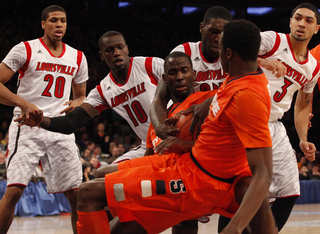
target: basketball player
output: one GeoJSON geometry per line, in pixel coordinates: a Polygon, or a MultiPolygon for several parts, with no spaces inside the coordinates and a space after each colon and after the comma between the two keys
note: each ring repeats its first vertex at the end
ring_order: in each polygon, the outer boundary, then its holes
{"type": "MultiPolygon", "coordinates": [[[[193,63],[193,66],[197,73],[194,85],[195,87],[195,91],[206,91],[218,89],[221,84],[224,80],[227,74],[222,68],[219,55],[219,47],[218,42],[225,24],[232,20],[232,15],[227,9],[221,6],[213,6],[206,11],[203,20],[200,24],[201,41],[195,42],[189,42],[179,45],[171,51],[179,51],[184,52],[190,56],[193,63]]],[[[167,104],[171,97],[170,96],[167,90],[167,86],[160,81],[156,90],[155,96],[151,106],[151,113],[150,115],[152,123],[155,129],[156,135],[162,139],[165,139],[177,133],[178,129],[172,128],[163,121],[166,119],[166,112],[167,104]]],[[[204,108],[194,106],[195,110],[194,119],[191,126],[193,130],[198,122],[197,132],[200,132],[201,125],[205,118],[207,117],[209,106],[213,98],[210,98],[201,105],[206,107],[204,108]],[[200,111],[203,109],[207,109],[204,111],[200,111]]],[[[284,73],[285,67],[276,60],[265,63],[262,59],[258,59],[259,65],[263,66],[275,74],[279,77],[284,73]]]]}
{"type": "Polygon", "coordinates": [[[278,60],[287,67],[287,73],[282,77],[278,78],[265,69],[263,69],[270,84],[271,96],[271,112],[269,126],[272,138],[273,168],[273,180],[269,190],[269,196],[275,200],[272,206],[272,211],[280,232],[288,219],[295,203],[300,194],[299,176],[295,152],[291,145],[284,126],[279,120],[282,118],[284,113],[290,109],[294,93],[298,91],[297,97],[295,103],[294,112],[295,127],[300,140],[299,145],[302,151],[309,160],[314,161],[315,157],[316,148],[313,143],[308,142],[307,136],[309,117],[309,110],[312,98],[312,93],[319,76],[319,66],[316,60],[308,51],[307,46],[312,36],[318,32],[320,20],[319,13],[316,7],[309,3],[304,3],[297,6],[291,13],[290,26],[290,34],[277,33],[272,31],[262,32],[261,34],[262,40],[259,55],[267,60],[278,60]]]}
{"type": "Polygon", "coordinates": [[[154,57],[129,57],[129,50],[123,35],[116,31],[108,31],[101,36],[99,40],[100,54],[101,59],[106,62],[111,71],[100,83],[97,87],[90,91],[83,104],[67,115],[57,119],[58,127],[53,121],[48,129],[67,134],[74,132],[74,131],[92,118],[100,113],[107,108],[111,108],[126,120],[138,136],[142,141],[142,145],[117,158],[113,163],[118,163],[122,161],[143,156],[146,148],[145,143],[146,137],[150,123],[149,113],[151,104],[157,84],[163,73],[163,59],[154,57]]]}
{"type": "MultiPolygon", "coordinates": [[[[51,117],[64,115],[83,102],[86,94],[86,82],[88,78],[88,69],[85,54],[63,43],[62,39],[65,34],[67,26],[67,19],[65,10],[59,6],[53,5],[43,9],[41,17],[41,25],[44,31],[44,36],[34,40],[23,42],[13,47],[0,65],[0,102],[6,105],[15,106],[14,113],[14,119],[25,112],[29,108],[40,108],[46,115],[51,117]],[[12,93],[3,85],[13,76],[16,71],[19,71],[19,82],[17,95],[12,93]],[[73,100],[69,101],[71,87],[73,95],[73,100]]],[[[64,192],[71,206],[71,215],[73,230],[76,234],[77,213],[76,208],[76,191],[82,180],[82,168],[74,135],[65,135],[46,131],[42,129],[24,126],[18,127],[16,122],[12,122],[9,129],[9,143],[6,157],[7,175],[7,189],[0,203],[0,234],[6,234],[13,220],[15,207],[21,196],[40,160],[43,167],[48,193],[55,193],[64,192]]]]}
{"type": "MultiPolygon", "coordinates": [[[[268,126],[270,110],[270,100],[267,80],[258,66],[257,57],[260,44],[260,31],[255,25],[247,21],[241,20],[231,22],[225,25],[224,32],[220,42],[220,49],[222,65],[229,75],[224,82],[212,102],[209,116],[203,125],[201,134],[192,149],[192,153],[178,154],[156,155],[129,160],[116,165],[120,171],[109,174],[102,178],[92,180],[81,185],[79,194],[78,211],[79,218],[78,225],[78,233],[110,233],[108,218],[104,208],[108,205],[110,210],[119,217],[121,222],[126,225],[135,227],[135,233],[159,233],[183,220],[196,219],[210,213],[221,213],[233,219],[221,233],[241,233],[252,219],[251,228],[252,233],[276,233],[275,224],[266,195],[272,179],[272,167],[271,138],[268,126]],[[234,185],[241,178],[247,178],[252,172],[253,176],[248,189],[243,198],[239,208],[235,205],[234,185]]],[[[43,117],[40,111],[34,110],[24,122],[33,126],[41,125],[49,129],[60,119],[43,117]]],[[[170,54],[165,61],[166,75],[170,67],[170,54]]]]}

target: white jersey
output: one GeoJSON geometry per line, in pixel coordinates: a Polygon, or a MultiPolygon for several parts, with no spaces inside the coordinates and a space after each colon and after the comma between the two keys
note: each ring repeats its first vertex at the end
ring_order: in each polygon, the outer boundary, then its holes
{"type": "Polygon", "coordinates": [[[277,78],[275,75],[263,68],[262,68],[269,82],[270,86],[271,104],[272,102],[271,110],[270,121],[275,121],[282,118],[284,113],[290,109],[294,93],[301,88],[306,93],[312,93],[318,79],[319,73],[319,66],[315,58],[308,51],[308,56],[307,60],[301,63],[296,61],[288,34],[278,33],[270,31],[260,33],[262,39],[259,54],[262,58],[273,60],[278,60],[284,64],[287,68],[287,74],[283,77],[277,78]]]}
{"type": "MultiPolygon", "coordinates": [[[[3,61],[7,66],[15,72],[19,70],[18,88],[17,95],[34,104],[43,111],[45,116],[53,117],[61,115],[60,113],[65,107],[62,105],[69,100],[71,91],[72,82],[76,84],[85,82],[88,78],[88,69],[86,57],[83,53],[63,43],[63,52],[59,57],[55,57],[48,48],[41,38],[33,40],[20,43],[13,47],[3,61]]],[[[15,107],[14,112],[15,115],[20,114],[21,111],[19,107],[15,107]]]]}
{"type": "Polygon", "coordinates": [[[153,57],[134,57],[130,58],[130,62],[127,80],[124,85],[117,84],[111,72],[105,77],[95,89],[91,90],[84,103],[88,103],[97,109],[100,114],[104,109],[111,108],[126,120],[139,138],[144,141],[146,140],[148,130],[150,123],[150,109],[158,81],[164,72],[164,59],[153,57]]]}
{"type": "Polygon", "coordinates": [[[190,42],[179,45],[170,52],[178,51],[183,52],[190,56],[191,60],[193,64],[193,69],[196,70],[196,79],[194,85],[195,91],[207,91],[211,90],[218,89],[225,79],[227,75],[227,73],[223,71],[221,64],[220,57],[217,58],[214,62],[210,63],[203,55],[201,51],[201,41],[197,42],[190,42]]]}

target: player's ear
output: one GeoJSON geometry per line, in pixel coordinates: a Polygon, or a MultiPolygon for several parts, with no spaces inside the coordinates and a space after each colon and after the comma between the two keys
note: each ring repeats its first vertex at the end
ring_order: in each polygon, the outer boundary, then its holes
{"type": "Polygon", "coordinates": [[[228,60],[231,60],[232,59],[233,53],[231,49],[229,48],[227,48],[226,51],[226,56],[228,60]]]}
{"type": "Polygon", "coordinates": [[[316,29],[317,29],[314,34],[317,34],[320,28],[320,25],[318,24],[316,29]]]}
{"type": "Polygon", "coordinates": [[[194,82],[196,79],[196,70],[194,70],[192,71],[193,77],[194,82]]]}
{"type": "Polygon", "coordinates": [[[99,55],[102,61],[103,60],[104,62],[104,59],[102,55],[101,51],[99,51],[99,55]]]}
{"type": "Polygon", "coordinates": [[[167,84],[166,75],[164,74],[162,74],[162,79],[165,84],[167,84]]]}
{"type": "Polygon", "coordinates": [[[203,31],[204,25],[202,21],[200,24],[200,32],[202,35],[203,31]]]}

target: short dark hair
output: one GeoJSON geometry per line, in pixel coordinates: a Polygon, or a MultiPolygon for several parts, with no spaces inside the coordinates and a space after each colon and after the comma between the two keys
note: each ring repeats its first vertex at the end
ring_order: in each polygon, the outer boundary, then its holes
{"type": "Polygon", "coordinates": [[[261,39],[260,33],[260,29],[253,23],[249,21],[245,20],[235,20],[227,23],[224,27],[222,39],[222,44],[225,49],[229,48],[234,51],[245,61],[252,61],[256,60],[258,55],[261,39]]]}
{"type": "Polygon", "coordinates": [[[112,36],[116,36],[118,35],[123,37],[123,38],[125,42],[125,39],[122,33],[121,33],[117,31],[111,30],[106,32],[100,37],[98,42],[100,51],[101,51],[102,46],[102,42],[104,38],[107,38],[112,36]]]}
{"type": "Polygon", "coordinates": [[[233,20],[231,13],[225,8],[221,6],[212,6],[214,7],[210,7],[206,12],[203,19],[203,23],[206,24],[210,22],[212,18],[213,19],[223,19],[229,21],[233,20]]]}
{"type": "Polygon", "coordinates": [[[306,8],[314,12],[315,14],[315,16],[317,20],[317,24],[320,24],[320,14],[318,9],[317,8],[317,7],[310,3],[304,3],[300,4],[294,8],[291,14],[291,18],[292,18],[294,14],[295,14],[298,9],[302,8],[306,8]]]}
{"type": "Polygon", "coordinates": [[[61,7],[57,5],[53,5],[46,7],[42,12],[41,16],[41,20],[44,21],[46,21],[49,15],[49,13],[53,12],[58,11],[64,12],[66,15],[66,11],[61,7]]]}
{"type": "Polygon", "coordinates": [[[185,57],[187,58],[191,66],[191,69],[193,69],[192,61],[191,60],[190,56],[185,53],[179,51],[175,51],[166,56],[164,63],[164,69],[165,69],[168,63],[168,61],[170,58],[174,58],[185,57]]]}

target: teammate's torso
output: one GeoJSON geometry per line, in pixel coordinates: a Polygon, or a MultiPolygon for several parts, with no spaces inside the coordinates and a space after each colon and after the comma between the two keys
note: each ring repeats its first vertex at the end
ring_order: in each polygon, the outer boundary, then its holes
{"type": "Polygon", "coordinates": [[[265,69],[263,69],[269,82],[270,86],[272,107],[271,112],[270,121],[275,121],[282,118],[283,114],[290,109],[294,93],[302,87],[304,92],[311,93],[317,81],[317,76],[319,69],[317,62],[312,55],[308,51],[308,59],[300,64],[295,58],[288,34],[285,34],[270,32],[266,32],[262,33],[262,47],[264,42],[270,43],[270,40],[263,40],[264,38],[268,38],[267,33],[273,35],[274,41],[272,50],[266,54],[261,54],[263,58],[274,60],[278,60],[286,66],[287,72],[285,76],[278,78],[273,74],[265,69]],[[267,37],[264,37],[265,34],[267,37]]]}
{"type": "MultiPolygon", "coordinates": [[[[59,57],[55,57],[50,51],[44,43],[42,39],[37,39],[26,42],[22,42],[17,45],[18,53],[20,49],[20,55],[17,54],[17,51],[8,55],[4,61],[12,69],[17,69],[9,63],[17,63],[25,61],[22,65],[18,67],[19,71],[18,87],[17,94],[35,105],[44,112],[45,115],[50,117],[60,115],[59,112],[65,108],[64,103],[69,100],[70,96],[72,82],[78,83],[86,81],[88,76],[81,77],[74,80],[81,62],[81,60],[85,59],[82,53],[63,43],[63,52],[59,57]]],[[[20,114],[20,108],[16,107],[13,114],[20,114]]]]}
{"type": "Polygon", "coordinates": [[[214,62],[210,63],[203,55],[201,51],[201,41],[194,43],[195,42],[190,42],[182,44],[176,47],[173,51],[180,51],[185,53],[189,55],[193,64],[193,69],[196,70],[196,79],[194,83],[195,91],[207,91],[211,90],[218,89],[225,79],[227,75],[227,73],[223,71],[220,60],[219,56],[214,62]]]}
{"type": "Polygon", "coordinates": [[[141,140],[145,140],[150,122],[150,118],[149,116],[151,103],[153,99],[157,84],[163,72],[163,60],[158,58],[148,57],[135,57],[130,59],[130,65],[127,80],[123,86],[116,83],[111,73],[101,81],[100,85],[90,92],[90,93],[85,101],[91,104],[100,112],[107,108],[111,108],[126,120],[141,140]]]}

